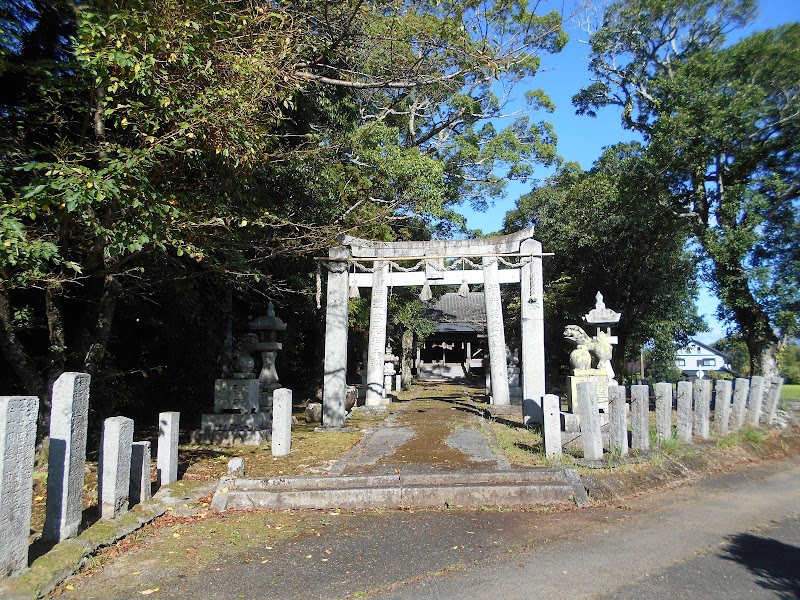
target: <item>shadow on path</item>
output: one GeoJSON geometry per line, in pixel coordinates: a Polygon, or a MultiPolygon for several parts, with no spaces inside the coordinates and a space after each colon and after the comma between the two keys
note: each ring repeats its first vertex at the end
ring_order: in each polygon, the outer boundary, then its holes
{"type": "Polygon", "coordinates": [[[752,534],[740,534],[733,537],[726,550],[727,554],[723,558],[739,563],[747,568],[758,577],[757,584],[762,587],[777,592],[780,598],[789,599],[800,599],[800,549],[771,538],[760,537],[752,534]]]}

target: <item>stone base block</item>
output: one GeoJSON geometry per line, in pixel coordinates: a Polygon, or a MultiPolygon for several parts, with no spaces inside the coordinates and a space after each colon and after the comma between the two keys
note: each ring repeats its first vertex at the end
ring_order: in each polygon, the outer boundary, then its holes
{"type": "Polygon", "coordinates": [[[605,371],[597,369],[576,369],[573,376],[567,376],[567,411],[572,412],[577,412],[577,387],[578,383],[594,381],[598,404],[602,413],[608,413],[608,394],[609,378],[605,371]]]}
{"type": "Polygon", "coordinates": [[[199,429],[191,432],[190,440],[192,444],[205,445],[230,446],[239,445],[259,445],[266,444],[271,439],[271,433],[269,429],[251,430],[207,430],[199,429]]]}
{"type": "Polygon", "coordinates": [[[214,431],[224,431],[247,430],[252,431],[264,429],[269,429],[271,420],[269,414],[261,412],[246,414],[204,414],[201,418],[201,430],[214,431]]]}

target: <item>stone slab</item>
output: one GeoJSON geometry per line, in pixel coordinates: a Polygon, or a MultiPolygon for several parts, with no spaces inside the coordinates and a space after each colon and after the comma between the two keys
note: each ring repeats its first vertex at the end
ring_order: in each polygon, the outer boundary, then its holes
{"type": "Polygon", "coordinates": [[[201,430],[217,431],[234,430],[258,430],[269,429],[271,420],[269,414],[261,412],[246,414],[205,414],[201,416],[201,430]]]}
{"type": "Polygon", "coordinates": [[[547,394],[542,398],[543,426],[543,431],[545,452],[546,458],[553,459],[562,456],[560,412],[560,398],[552,394],[547,394]]]}
{"type": "Polygon", "coordinates": [[[273,404],[273,415],[271,448],[273,457],[284,456],[289,454],[291,450],[292,401],[292,390],[285,388],[274,391],[273,404]]]}
{"type": "Polygon", "coordinates": [[[677,384],[677,396],[676,400],[677,406],[677,429],[676,431],[677,439],[683,442],[688,443],[692,441],[692,418],[693,396],[693,386],[691,381],[679,381],[677,384]]]}
{"type": "Polygon", "coordinates": [[[572,376],[567,376],[567,410],[570,412],[576,412],[577,384],[591,381],[595,383],[599,410],[605,413],[608,413],[608,390],[609,380],[608,376],[604,370],[596,369],[575,369],[572,376]]]}
{"type": "Polygon", "coordinates": [[[705,439],[710,439],[711,435],[710,430],[710,414],[711,392],[711,381],[707,379],[696,379],[693,384],[694,408],[694,418],[693,435],[705,439]]]}
{"type": "Polygon", "coordinates": [[[633,385],[631,388],[632,434],[631,441],[632,448],[638,451],[645,451],[649,449],[649,386],[645,385],[633,385]]]}
{"type": "Polygon", "coordinates": [[[749,395],[749,389],[750,383],[748,379],[744,378],[737,378],[735,381],[733,410],[731,428],[734,432],[740,430],[745,423],[747,410],[747,399],[749,395]]]}
{"type": "Polygon", "coordinates": [[[128,511],[129,501],[131,460],[134,425],[133,420],[122,416],[115,416],[104,420],[101,438],[100,454],[98,468],[98,501],[101,519],[114,519],[128,511]]]}
{"type": "Polygon", "coordinates": [[[778,406],[780,402],[781,393],[784,382],[784,378],[776,377],[770,381],[770,386],[766,396],[766,402],[764,412],[765,416],[764,421],[769,427],[775,424],[776,417],[778,406]]]}
{"type": "Polygon", "coordinates": [[[151,445],[150,441],[137,441],[132,443],[131,454],[129,496],[129,508],[151,499],[151,445]]]}
{"type": "Polygon", "coordinates": [[[89,400],[90,376],[84,373],[66,372],[57,379],[53,386],[50,428],[50,443],[48,469],[46,516],[42,534],[42,539],[57,542],[77,535],[81,523],[83,507],[82,502],[86,449],[89,400]]]}
{"type": "Polygon", "coordinates": [[[732,408],[731,402],[733,385],[731,380],[716,380],[715,389],[714,416],[715,427],[717,432],[722,435],[729,433],[732,408]]]}
{"type": "Polygon", "coordinates": [[[0,578],[17,575],[27,568],[32,502],[33,472],[39,400],[34,396],[14,396],[12,397],[0,397],[0,578]]]}
{"type": "Polygon", "coordinates": [[[748,425],[758,427],[761,421],[765,387],[765,379],[761,376],[753,376],[750,380],[750,389],[748,397],[748,407],[746,420],[748,425]]]}
{"type": "Polygon", "coordinates": [[[578,403],[578,412],[581,418],[581,437],[585,459],[591,461],[603,459],[603,446],[600,425],[599,412],[596,391],[596,386],[594,382],[582,382],[577,385],[578,403]]]}
{"type": "Polygon", "coordinates": [[[672,384],[668,383],[655,383],[656,419],[656,439],[660,444],[672,438],[672,413],[673,395],[672,384]]]}
{"type": "Polygon", "coordinates": [[[629,448],[628,441],[627,407],[626,398],[626,388],[623,386],[612,386],[608,387],[609,397],[609,448],[610,452],[623,456],[627,456],[629,448]]]}
{"type": "Polygon", "coordinates": [[[256,446],[266,444],[271,438],[271,433],[269,429],[227,430],[204,430],[193,430],[190,435],[190,443],[200,445],[212,445],[226,447],[241,445],[251,445],[256,446]]]}
{"type": "Polygon", "coordinates": [[[180,412],[163,412],[159,414],[159,431],[157,451],[157,461],[158,479],[160,487],[177,481],[178,459],[179,426],[180,416],[180,412]]]}

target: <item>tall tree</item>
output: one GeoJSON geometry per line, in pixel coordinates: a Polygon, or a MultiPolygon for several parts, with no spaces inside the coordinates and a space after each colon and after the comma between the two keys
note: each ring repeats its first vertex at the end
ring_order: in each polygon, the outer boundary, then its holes
{"type": "Polygon", "coordinates": [[[666,183],[671,194],[663,201],[675,217],[688,222],[706,263],[705,275],[722,302],[720,317],[734,325],[748,346],[752,372],[774,373],[779,329],[791,332],[796,328],[800,294],[796,275],[800,146],[797,133],[800,122],[798,83],[800,79],[800,24],[755,34],[726,48],[724,36],[752,19],[755,3],[751,0],[626,0],[612,4],[604,14],[602,25],[591,37],[591,69],[597,80],[573,98],[579,112],[591,115],[604,106],[620,106],[624,125],[641,133],[647,142],[648,169],[666,183]]]}
{"type": "MultiPolygon", "coordinates": [[[[655,208],[668,192],[659,181],[641,172],[643,149],[637,144],[621,144],[607,149],[590,171],[584,172],[573,165],[567,165],[541,187],[520,198],[515,209],[506,215],[505,228],[510,231],[533,224],[544,249],[555,254],[547,260],[545,293],[550,335],[548,348],[564,349],[563,326],[576,323],[593,306],[595,294],[601,290],[609,307],[624,313],[615,331],[621,341],[614,355],[618,371],[622,371],[627,361],[638,360],[643,345],[653,346],[655,355],[673,355],[677,345],[683,343],[703,325],[693,307],[697,289],[693,276],[695,263],[685,248],[688,232],[686,224],[674,220],[666,208],[655,208]]],[[[563,364],[566,350],[551,352],[554,363],[549,367],[552,374],[563,364]]]]}

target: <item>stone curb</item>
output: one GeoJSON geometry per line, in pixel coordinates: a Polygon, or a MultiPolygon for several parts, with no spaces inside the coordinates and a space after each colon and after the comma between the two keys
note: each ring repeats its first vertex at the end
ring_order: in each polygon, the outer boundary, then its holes
{"type": "Polygon", "coordinates": [[[174,507],[183,506],[186,500],[192,500],[199,491],[201,497],[214,490],[215,484],[196,485],[189,496],[183,493],[186,483],[180,481],[160,489],[152,499],[137,505],[123,515],[113,520],[99,520],[83,531],[75,538],[62,541],[32,563],[30,567],[17,577],[0,580],[0,597],[11,600],[35,600],[48,596],[65,580],[80,571],[90,558],[101,549],[117,542],[171,510],[178,514],[187,514],[191,512],[174,507]]]}
{"type": "Polygon", "coordinates": [[[613,502],[660,488],[677,486],[698,479],[707,474],[766,459],[784,458],[800,455],[800,427],[793,430],[776,433],[759,443],[743,442],[733,447],[701,447],[696,452],[680,457],[664,457],[656,464],[649,464],[643,467],[633,464],[631,469],[624,470],[618,469],[610,473],[591,475],[582,475],[581,480],[593,501],[601,503],[613,502]]]}
{"type": "Polygon", "coordinates": [[[218,486],[211,507],[219,511],[257,509],[281,510],[286,509],[358,508],[410,506],[515,506],[561,504],[589,505],[585,490],[574,469],[554,468],[541,468],[497,471],[464,471],[422,474],[382,475],[367,475],[332,477],[249,479],[224,478],[218,486]]]}

